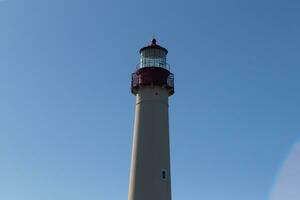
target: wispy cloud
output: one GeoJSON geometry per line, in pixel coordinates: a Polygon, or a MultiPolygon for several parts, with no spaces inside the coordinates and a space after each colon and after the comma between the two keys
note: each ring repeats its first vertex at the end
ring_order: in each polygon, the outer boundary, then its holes
{"type": "Polygon", "coordinates": [[[299,143],[294,146],[294,147],[284,164],[281,170],[276,184],[273,192],[271,200],[296,200],[300,199],[300,193],[299,189],[300,181],[300,143],[299,143]]]}

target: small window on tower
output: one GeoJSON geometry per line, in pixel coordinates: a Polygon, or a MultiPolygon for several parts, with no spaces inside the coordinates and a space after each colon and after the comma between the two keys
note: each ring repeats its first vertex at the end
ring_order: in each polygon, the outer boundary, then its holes
{"type": "Polygon", "coordinates": [[[167,170],[163,169],[162,169],[161,173],[161,177],[163,180],[167,180],[167,170]]]}

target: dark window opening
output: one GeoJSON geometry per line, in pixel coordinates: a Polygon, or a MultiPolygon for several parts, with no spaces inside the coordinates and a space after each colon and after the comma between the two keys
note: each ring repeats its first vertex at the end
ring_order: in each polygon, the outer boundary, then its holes
{"type": "Polygon", "coordinates": [[[167,174],[166,170],[162,170],[162,179],[165,180],[167,179],[167,174]]]}

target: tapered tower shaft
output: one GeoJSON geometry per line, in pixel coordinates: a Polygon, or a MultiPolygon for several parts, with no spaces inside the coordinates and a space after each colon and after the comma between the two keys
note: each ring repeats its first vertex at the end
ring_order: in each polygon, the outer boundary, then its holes
{"type": "Polygon", "coordinates": [[[136,72],[132,76],[132,93],[136,95],[136,106],[134,128],[134,137],[133,141],[130,180],[128,200],[171,200],[171,187],[170,164],[169,126],[168,105],[168,97],[174,93],[173,74],[170,73],[168,65],[166,63],[166,58],[167,50],[157,45],[154,39],[151,45],[143,48],[139,51],[142,55],[141,62],[136,72]]]}

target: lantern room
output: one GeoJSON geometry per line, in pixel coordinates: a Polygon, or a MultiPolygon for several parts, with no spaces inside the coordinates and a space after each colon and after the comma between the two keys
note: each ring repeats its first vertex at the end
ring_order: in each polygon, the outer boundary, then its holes
{"type": "Polygon", "coordinates": [[[150,45],[142,48],[140,51],[141,57],[140,62],[138,66],[138,68],[151,67],[156,67],[163,68],[169,70],[170,70],[170,68],[166,61],[166,56],[168,52],[167,49],[164,48],[158,45],[157,46],[156,39],[153,39],[150,45]]]}

